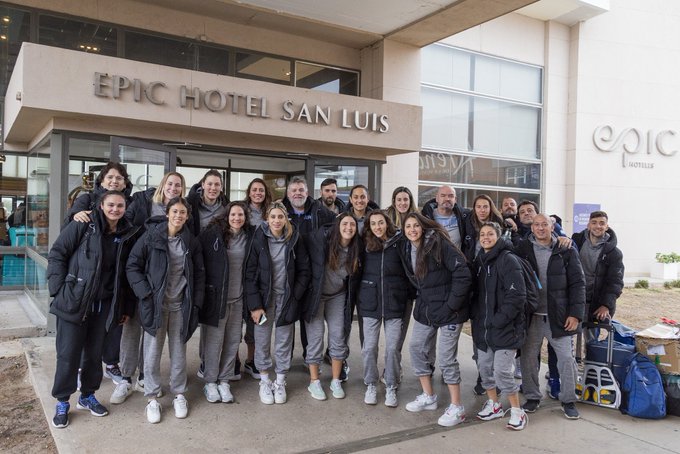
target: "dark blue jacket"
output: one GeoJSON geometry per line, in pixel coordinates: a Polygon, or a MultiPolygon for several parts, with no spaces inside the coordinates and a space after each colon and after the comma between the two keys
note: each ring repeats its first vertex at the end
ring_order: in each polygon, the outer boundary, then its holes
{"type": "Polygon", "coordinates": [[[115,273],[114,293],[110,310],[107,320],[107,329],[125,315],[134,315],[134,296],[130,290],[125,272],[125,265],[131,250],[138,236],[139,227],[133,226],[123,218],[119,222],[117,228],[120,238],[115,264],[102,263],[102,238],[106,224],[103,213],[95,207],[90,216],[93,221],[89,223],[71,222],[65,227],[53,245],[48,256],[47,278],[50,296],[54,297],[50,305],[50,312],[62,319],[74,323],[80,323],[85,320],[89,309],[98,295],[98,287],[102,273],[111,272],[115,273]]]}
{"type": "MultiPolygon", "coordinates": [[[[302,302],[311,278],[309,259],[306,247],[297,230],[295,230],[286,244],[286,266],[287,276],[284,297],[283,309],[276,321],[276,326],[287,325],[299,320],[302,302]]],[[[245,302],[249,311],[260,309],[266,309],[270,302],[274,292],[272,287],[273,279],[272,271],[273,265],[269,248],[268,239],[264,232],[263,227],[258,227],[254,234],[252,247],[246,266],[245,295],[245,302]]]]}
{"type": "Polygon", "coordinates": [[[491,251],[487,252],[481,251],[473,264],[473,273],[475,277],[475,290],[471,306],[472,333],[475,346],[485,352],[489,347],[493,351],[507,349],[520,349],[525,339],[525,316],[526,292],[523,272],[519,260],[511,251],[511,246],[504,241],[499,240],[491,251]]]}
{"type": "MultiPolygon", "coordinates": [[[[147,230],[136,243],[129,257],[126,270],[129,282],[139,301],[138,310],[142,327],[150,335],[155,336],[162,320],[162,311],[165,292],[168,267],[168,225],[166,221],[155,224],[149,224],[147,230]]],[[[198,315],[204,299],[205,275],[203,259],[199,242],[188,230],[185,226],[179,233],[185,252],[184,267],[183,271],[187,282],[181,307],[183,318],[183,324],[181,333],[183,342],[188,341],[198,325],[198,315]]]]}

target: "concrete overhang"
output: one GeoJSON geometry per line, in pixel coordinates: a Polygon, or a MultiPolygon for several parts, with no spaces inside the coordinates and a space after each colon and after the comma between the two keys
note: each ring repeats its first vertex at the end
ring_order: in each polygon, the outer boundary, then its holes
{"type": "Polygon", "coordinates": [[[139,62],[24,42],[7,89],[3,130],[7,150],[26,150],[45,129],[64,129],[175,142],[192,142],[227,147],[342,156],[381,160],[389,155],[418,151],[421,145],[422,107],[360,97],[342,95],[139,62]],[[58,72],[44,71],[56,67],[64,69],[58,72]]]}
{"type": "Polygon", "coordinates": [[[568,26],[587,20],[610,10],[610,0],[540,0],[517,11],[517,12],[526,16],[545,21],[553,21],[561,23],[568,26]]]}
{"type": "Polygon", "coordinates": [[[462,31],[509,13],[533,3],[538,0],[347,0],[340,1],[298,0],[138,0],[139,2],[216,18],[235,23],[284,32],[360,49],[386,38],[405,44],[423,47],[462,31]]]}

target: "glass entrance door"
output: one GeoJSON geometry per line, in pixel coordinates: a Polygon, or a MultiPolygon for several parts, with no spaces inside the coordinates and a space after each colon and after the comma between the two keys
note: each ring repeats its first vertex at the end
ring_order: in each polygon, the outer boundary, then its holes
{"type": "Polygon", "coordinates": [[[119,162],[125,165],[133,187],[132,193],[145,190],[159,185],[165,173],[175,169],[176,161],[176,150],[159,144],[124,138],[111,137],[111,160],[119,162]]]}
{"type": "MultiPolygon", "coordinates": [[[[320,197],[320,186],[323,180],[327,178],[333,178],[337,180],[338,193],[338,197],[342,200],[347,203],[349,199],[349,194],[352,187],[360,183],[369,189],[371,200],[380,201],[379,187],[377,184],[377,168],[379,164],[374,162],[357,162],[338,159],[335,163],[325,160],[315,160],[314,164],[313,183],[313,193],[315,198],[320,197]]],[[[310,187],[310,195],[313,194],[310,187]]]]}

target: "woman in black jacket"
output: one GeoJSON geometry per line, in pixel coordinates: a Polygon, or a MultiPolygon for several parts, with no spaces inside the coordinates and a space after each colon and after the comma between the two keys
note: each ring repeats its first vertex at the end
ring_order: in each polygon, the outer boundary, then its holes
{"type": "Polygon", "coordinates": [[[415,373],[419,379],[424,392],[406,406],[407,411],[416,412],[436,409],[438,405],[437,395],[433,392],[430,364],[430,358],[434,357],[432,350],[434,340],[439,332],[437,351],[443,379],[450,393],[451,403],[437,422],[444,426],[454,426],[465,420],[465,411],[460,399],[460,371],[457,358],[458,342],[463,323],[468,319],[471,282],[471,273],[463,255],[451,242],[447,233],[439,224],[417,213],[410,213],[404,221],[404,233],[409,242],[406,249],[408,258],[407,267],[411,280],[419,291],[414,308],[414,324],[411,336],[410,347],[411,358],[415,373]]]}
{"type": "Polygon", "coordinates": [[[187,197],[187,202],[191,205],[193,216],[193,223],[191,227],[192,232],[196,235],[203,231],[215,218],[222,217],[226,211],[226,207],[229,201],[223,191],[222,175],[216,169],[211,169],[206,172],[201,180],[192,186],[187,197]]]}
{"type": "Polygon", "coordinates": [[[479,232],[483,223],[488,222],[495,222],[502,226],[504,222],[502,215],[496,207],[492,199],[487,194],[479,194],[474,200],[470,216],[467,216],[465,230],[466,235],[463,243],[462,248],[468,261],[472,263],[481,249],[479,241],[479,232]]]}
{"type": "Polygon", "coordinates": [[[160,423],[161,408],[157,398],[161,389],[160,376],[160,361],[167,333],[170,361],[170,390],[176,396],[173,402],[176,418],[186,418],[188,411],[188,405],[184,395],[186,391],[186,343],[198,325],[198,314],[203,302],[205,279],[204,265],[199,242],[188,230],[185,224],[189,216],[189,206],[184,198],[178,197],[170,200],[167,205],[167,221],[148,226],[147,230],[134,247],[127,264],[128,279],[139,301],[139,317],[144,332],[144,357],[145,395],[148,399],[146,414],[149,423],[160,423]]]}
{"type": "Polygon", "coordinates": [[[518,258],[511,251],[511,246],[505,241],[501,239],[502,233],[500,225],[495,222],[482,223],[479,236],[482,251],[478,255],[473,266],[476,277],[476,290],[471,310],[473,340],[477,349],[477,364],[488,399],[477,416],[480,420],[490,420],[503,417],[504,413],[496,389],[498,387],[511,404],[511,415],[507,427],[514,430],[522,430],[527,424],[527,416],[520,406],[518,395],[519,387],[514,379],[515,357],[518,349],[523,345],[525,337],[525,315],[526,293],[523,270],[518,258]]]}
{"type": "MultiPolygon", "coordinates": [[[[150,188],[144,191],[140,191],[133,194],[131,203],[127,208],[125,216],[129,220],[135,225],[144,226],[150,218],[156,217],[160,216],[162,218],[166,217],[166,208],[169,201],[177,197],[184,197],[186,190],[186,185],[184,177],[181,173],[175,171],[166,173],[157,188],[150,188]]],[[[190,222],[187,227],[193,228],[190,222]]]]}
{"type": "Polygon", "coordinates": [[[57,363],[52,395],[58,399],[56,414],[53,420],[54,427],[61,428],[68,426],[69,397],[76,391],[78,370],[82,356],[81,394],[77,405],[79,409],[86,409],[96,416],[105,416],[109,411],[95,399],[94,392],[100,387],[102,376],[101,360],[104,340],[107,331],[117,324],[126,322],[134,309],[133,302],[125,274],[125,264],[135,239],[138,228],[132,226],[124,218],[126,198],[120,191],[109,191],[101,196],[99,206],[90,213],[93,222],[85,223],[78,222],[70,223],[61,233],[49,252],[47,274],[50,296],[54,296],[49,311],[57,317],[57,330],[56,339],[57,363]]]}
{"type": "Polygon", "coordinates": [[[364,382],[367,387],[364,400],[366,404],[373,405],[377,404],[377,391],[376,387],[379,377],[377,362],[380,327],[384,324],[385,336],[385,379],[386,387],[385,406],[396,407],[398,404],[396,392],[401,368],[401,353],[399,349],[403,320],[407,305],[413,293],[404,269],[402,257],[405,241],[400,231],[396,229],[387,215],[383,211],[377,210],[368,214],[363,232],[365,247],[364,267],[358,295],[358,306],[359,314],[362,318],[364,339],[362,347],[362,354],[364,370],[364,382]]]}
{"type": "Polygon", "coordinates": [[[266,212],[266,223],[255,231],[252,250],[247,260],[245,282],[245,299],[251,318],[256,324],[254,332],[255,342],[255,364],[259,370],[261,377],[259,395],[263,404],[285,403],[287,399],[285,381],[290,366],[294,333],[294,324],[299,318],[300,306],[310,280],[309,258],[303,241],[288,219],[288,214],[283,203],[273,202],[266,212]],[[275,339],[276,375],[276,382],[272,383],[269,377],[269,370],[272,366],[271,351],[271,336],[274,325],[276,325],[275,339]]]}
{"type": "Polygon", "coordinates": [[[203,378],[205,382],[204,393],[208,402],[233,402],[233,398],[228,380],[234,379],[236,373],[240,373],[240,367],[235,367],[236,359],[241,337],[244,304],[243,299],[245,264],[251,250],[254,228],[250,224],[246,205],[242,202],[232,202],[227,205],[225,213],[216,219],[199,235],[205,266],[205,279],[206,289],[203,307],[200,313],[201,331],[201,339],[203,343],[203,378]]]}
{"type": "Polygon", "coordinates": [[[332,225],[326,225],[311,233],[308,240],[312,275],[311,283],[302,312],[307,334],[307,353],[305,361],[310,371],[310,383],[308,390],[314,399],[325,400],[326,396],[319,380],[319,367],[323,358],[324,322],[328,325],[329,351],[332,369],[332,379],[330,387],[334,398],[344,398],[340,377],[343,366],[349,352],[346,336],[346,326],[349,321],[351,303],[355,298],[361,274],[361,242],[358,235],[356,221],[348,212],[340,214],[332,225]]]}

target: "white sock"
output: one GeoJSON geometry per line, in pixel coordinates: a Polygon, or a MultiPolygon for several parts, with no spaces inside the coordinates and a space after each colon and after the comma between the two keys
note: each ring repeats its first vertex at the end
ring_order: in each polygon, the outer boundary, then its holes
{"type": "Polygon", "coordinates": [[[279,374],[277,373],[276,383],[281,385],[285,384],[285,382],[286,374],[279,374]]]}
{"type": "Polygon", "coordinates": [[[270,379],[268,374],[260,374],[261,376],[261,380],[266,383],[270,383],[270,379]]]}

